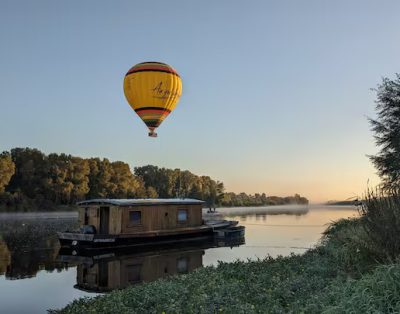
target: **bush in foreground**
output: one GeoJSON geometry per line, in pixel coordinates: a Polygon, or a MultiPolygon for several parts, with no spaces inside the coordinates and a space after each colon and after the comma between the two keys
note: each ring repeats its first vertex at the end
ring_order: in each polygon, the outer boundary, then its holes
{"type": "Polygon", "coordinates": [[[367,235],[369,249],[382,262],[394,262],[400,254],[400,243],[399,239],[400,231],[400,190],[392,190],[388,192],[377,190],[376,192],[370,191],[367,194],[365,202],[362,206],[360,211],[363,219],[362,225],[367,235]]]}
{"type": "Polygon", "coordinates": [[[400,263],[395,264],[385,265],[378,266],[371,274],[366,274],[359,280],[349,280],[344,283],[339,281],[332,284],[325,298],[326,305],[324,312],[329,313],[400,313],[400,263]]]}

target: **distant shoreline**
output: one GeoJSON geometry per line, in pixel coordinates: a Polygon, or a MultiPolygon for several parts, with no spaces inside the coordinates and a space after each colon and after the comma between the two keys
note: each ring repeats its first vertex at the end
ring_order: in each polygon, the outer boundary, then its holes
{"type": "Polygon", "coordinates": [[[0,212],[0,220],[7,219],[73,219],[78,218],[78,212],[76,211],[62,211],[57,212],[51,211],[44,212],[46,211],[42,211],[40,212],[0,212]]]}

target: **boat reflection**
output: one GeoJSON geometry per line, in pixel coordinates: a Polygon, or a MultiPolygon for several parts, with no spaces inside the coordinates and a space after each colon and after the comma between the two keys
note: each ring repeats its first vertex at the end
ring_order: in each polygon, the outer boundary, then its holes
{"type": "Polygon", "coordinates": [[[158,279],[174,275],[190,273],[196,269],[203,266],[203,256],[206,249],[220,247],[230,247],[239,246],[245,243],[244,237],[233,239],[211,239],[198,243],[174,245],[156,247],[122,249],[110,251],[97,251],[92,253],[88,250],[81,252],[61,249],[59,253],[58,260],[62,262],[73,263],[78,264],[77,269],[77,284],[73,287],[88,292],[93,292],[102,293],[125,288],[131,285],[154,281],[158,279]]]}

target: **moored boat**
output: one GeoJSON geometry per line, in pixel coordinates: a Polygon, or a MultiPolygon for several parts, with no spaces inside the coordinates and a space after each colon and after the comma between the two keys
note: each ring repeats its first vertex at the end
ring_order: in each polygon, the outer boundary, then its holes
{"type": "Polygon", "coordinates": [[[73,231],[58,232],[58,237],[62,246],[85,246],[89,248],[126,246],[147,246],[156,243],[170,243],[185,242],[191,239],[213,237],[216,230],[235,226],[238,222],[224,220],[204,222],[202,218],[202,207],[204,202],[196,199],[94,199],[78,203],[79,209],[79,218],[80,230],[73,231]]]}

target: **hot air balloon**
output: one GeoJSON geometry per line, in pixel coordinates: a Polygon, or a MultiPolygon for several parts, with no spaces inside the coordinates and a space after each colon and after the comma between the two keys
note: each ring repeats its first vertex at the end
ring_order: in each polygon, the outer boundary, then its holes
{"type": "Polygon", "coordinates": [[[149,137],[157,137],[155,130],[174,109],[178,102],[182,92],[182,82],[178,73],[170,66],[164,63],[156,62],[144,62],[133,66],[126,74],[124,80],[124,91],[126,99],[132,108],[139,116],[150,130],[149,137]]]}

